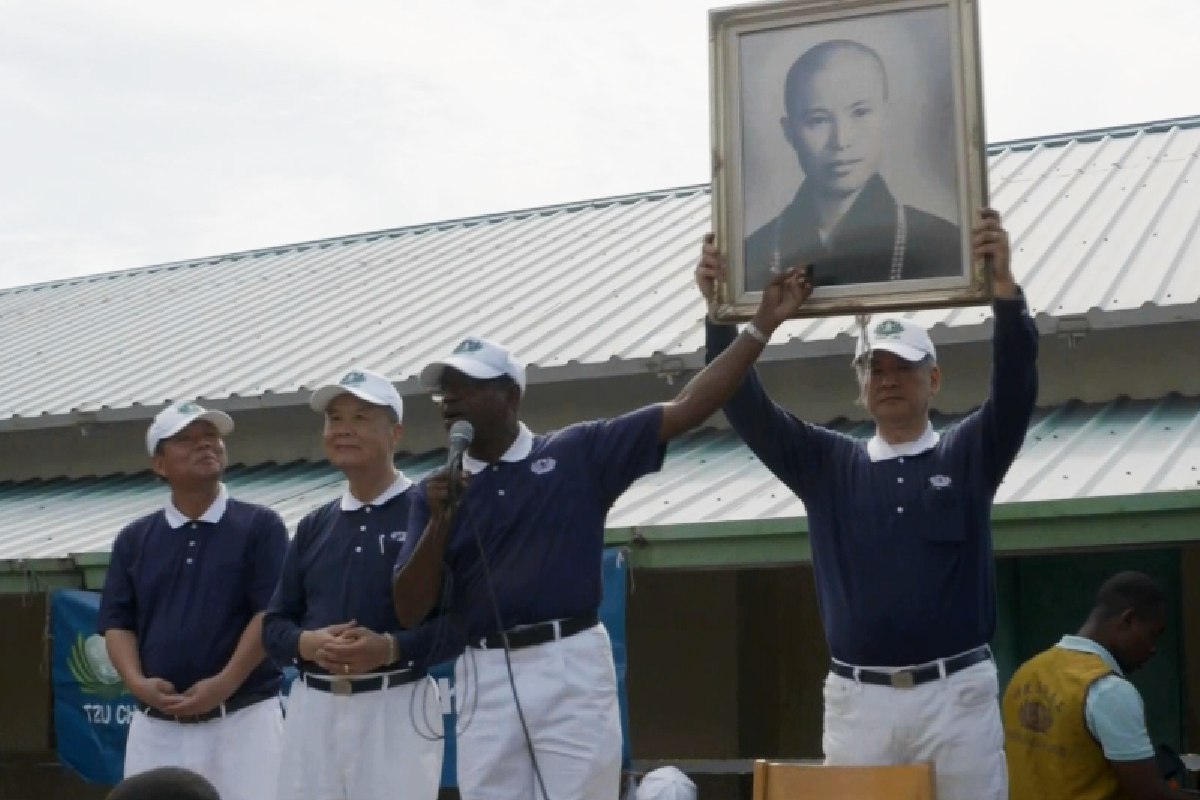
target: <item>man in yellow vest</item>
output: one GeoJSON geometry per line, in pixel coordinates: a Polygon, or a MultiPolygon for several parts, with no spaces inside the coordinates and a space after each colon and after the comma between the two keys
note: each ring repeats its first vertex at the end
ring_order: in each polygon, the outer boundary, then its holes
{"type": "Polygon", "coordinates": [[[1014,675],[1005,692],[1002,706],[1011,800],[1180,800],[1197,796],[1168,787],[1161,776],[1147,730],[1141,696],[1126,675],[1144,665],[1153,654],[1166,622],[1166,599],[1159,585],[1141,573],[1122,572],[1109,579],[1100,589],[1093,610],[1077,635],[1065,635],[1057,645],[1027,661],[1014,675]]]}

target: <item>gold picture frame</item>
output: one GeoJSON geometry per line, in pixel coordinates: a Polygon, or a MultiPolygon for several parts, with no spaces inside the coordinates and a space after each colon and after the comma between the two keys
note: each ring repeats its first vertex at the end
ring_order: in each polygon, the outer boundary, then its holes
{"type": "Polygon", "coordinates": [[[710,312],[717,321],[734,322],[750,319],[774,270],[810,266],[817,288],[795,317],[820,317],[988,304],[993,296],[989,270],[971,257],[971,229],[988,197],[977,0],[778,0],[713,10],[709,12],[711,133],[713,150],[712,229],[727,268],[710,312]]]}

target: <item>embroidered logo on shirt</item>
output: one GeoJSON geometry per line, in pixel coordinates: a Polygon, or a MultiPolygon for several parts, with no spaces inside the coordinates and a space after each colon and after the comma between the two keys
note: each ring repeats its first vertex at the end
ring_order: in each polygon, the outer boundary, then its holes
{"type": "Polygon", "coordinates": [[[933,488],[940,489],[944,489],[950,487],[952,482],[950,477],[943,475],[935,475],[930,478],[930,484],[933,488]]]}
{"type": "Polygon", "coordinates": [[[454,349],[453,354],[469,353],[481,350],[483,346],[479,340],[475,339],[465,339],[454,349]]]}
{"type": "Polygon", "coordinates": [[[904,326],[899,322],[895,320],[885,320],[878,325],[875,330],[876,335],[880,337],[891,337],[900,335],[904,331],[904,326]]]}
{"type": "Polygon", "coordinates": [[[551,458],[544,458],[534,461],[531,465],[531,471],[535,474],[544,474],[553,471],[556,465],[555,459],[551,458]]]}
{"type": "Polygon", "coordinates": [[[395,542],[403,543],[406,538],[406,532],[402,531],[397,532],[393,532],[389,535],[381,534],[378,535],[378,544],[381,555],[386,555],[387,551],[386,550],[385,543],[388,538],[395,542]]]}
{"type": "Polygon", "coordinates": [[[349,373],[341,380],[340,385],[347,386],[351,386],[363,383],[366,381],[366,376],[360,371],[353,371],[349,373]]]}

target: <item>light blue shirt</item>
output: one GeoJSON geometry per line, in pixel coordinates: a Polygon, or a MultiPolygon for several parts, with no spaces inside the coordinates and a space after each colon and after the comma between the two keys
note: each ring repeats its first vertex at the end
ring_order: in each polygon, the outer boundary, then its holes
{"type": "Polygon", "coordinates": [[[1133,761],[1154,758],[1154,749],[1146,727],[1143,703],[1138,690],[1125,676],[1113,656],[1102,646],[1087,638],[1067,634],[1057,645],[1068,650],[1090,653],[1098,655],[1114,673],[1101,678],[1090,686],[1085,705],[1085,717],[1088,728],[1100,743],[1106,759],[1110,761],[1133,761]]]}

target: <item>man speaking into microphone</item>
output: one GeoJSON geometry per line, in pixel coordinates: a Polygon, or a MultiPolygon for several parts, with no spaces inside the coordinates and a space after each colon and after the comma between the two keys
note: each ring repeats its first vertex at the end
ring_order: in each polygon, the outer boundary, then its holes
{"type": "Polygon", "coordinates": [[[772,277],[753,323],[758,336],[748,332],[686,385],[674,401],[645,407],[612,419],[579,423],[549,434],[535,434],[519,420],[519,407],[526,391],[525,369],[501,344],[467,338],[448,357],[423,369],[421,383],[434,391],[445,422],[455,433],[454,448],[471,439],[461,458],[462,480],[451,480],[455,462],[425,478],[413,498],[408,540],[398,559],[393,588],[396,616],[403,626],[417,627],[437,608],[468,645],[456,665],[455,682],[464,728],[457,736],[458,783],[463,800],[509,800],[516,797],[549,800],[588,800],[618,797],[622,746],[616,677],[609,638],[598,617],[602,588],[602,560],[605,518],[614,501],[636,480],[661,468],[667,442],[703,423],[729,399],[761,352],[764,339],[812,293],[802,273],[794,270],[772,277]],[[451,487],[462,499],[451,503],[451,487]]]}

